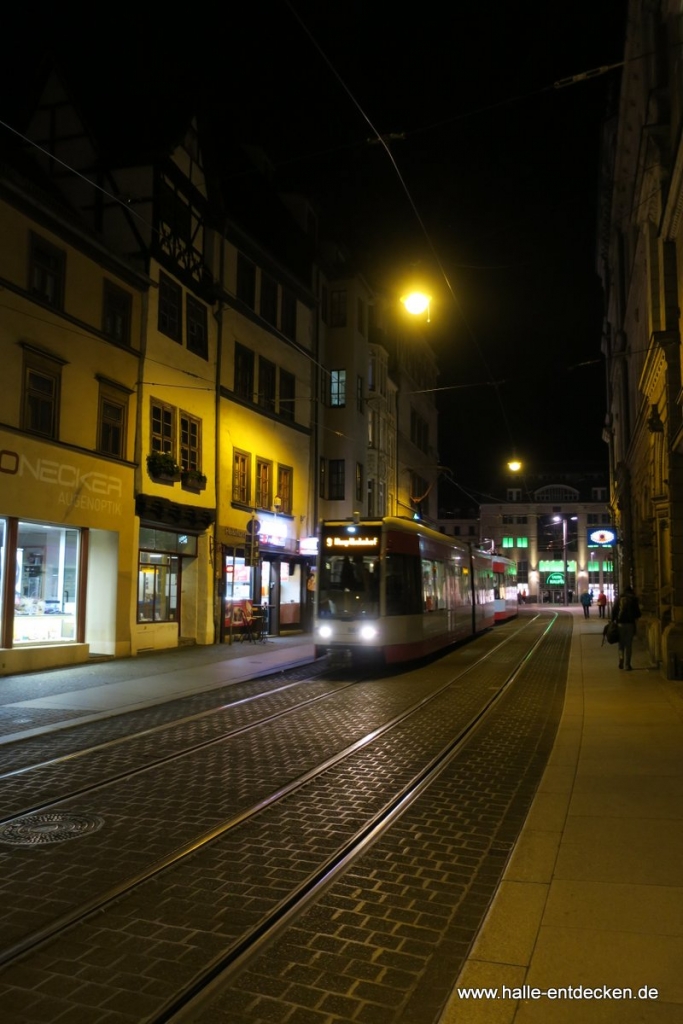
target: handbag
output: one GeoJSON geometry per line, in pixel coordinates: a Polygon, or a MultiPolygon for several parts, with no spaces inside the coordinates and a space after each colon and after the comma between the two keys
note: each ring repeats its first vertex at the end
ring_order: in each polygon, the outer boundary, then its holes
{"type": "Polygon", "coordinates": [[[609,644],[614,644],[619,641],[620,633],[618,623],[611,619],[605,626],[603,632],[603,644],[605,641],[609,644]]]}

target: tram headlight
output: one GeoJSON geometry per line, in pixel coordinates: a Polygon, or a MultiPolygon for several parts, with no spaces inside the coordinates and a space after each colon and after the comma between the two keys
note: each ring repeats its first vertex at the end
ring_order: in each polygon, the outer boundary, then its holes
{"type": "Polygon", "coordinates": [[[332,628],[328,625],[323,625],[319,627],[319,636],[323,639],[327,639],[331,638],[332,634],[332,628]]]}
{"type": "Polygon", "coordinates": [[[377,629],[373,626],[368,625],[364,625],[360,630],[360,634],[362,639],[368,641],[375,639],[377,635],[377,629]]]}

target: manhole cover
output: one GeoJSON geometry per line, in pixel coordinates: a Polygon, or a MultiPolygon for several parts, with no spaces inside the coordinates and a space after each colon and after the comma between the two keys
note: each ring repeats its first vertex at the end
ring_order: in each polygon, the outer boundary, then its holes
{"type": "Polygon", "coordinates": [[[33,846],[61,842],[78,838],[98,830],[104,825],[104,819],[97,815],[86,813],[51,813],[50,812],[25,816],[0,828],[0,843],[23,846],[33,846]]]}

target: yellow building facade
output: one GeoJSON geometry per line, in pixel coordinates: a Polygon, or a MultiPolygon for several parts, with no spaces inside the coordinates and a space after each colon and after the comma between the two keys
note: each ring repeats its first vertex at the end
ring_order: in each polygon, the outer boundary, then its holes
{"type": "Polygon", "coordinates": [[[44,194],[7,169],[0,184],[0,287],[3,293],[0,339],[2,405],[0,415],[0,534],[2,541],[0,568],[0,674],[82,661],[91,653],[120,656],[130,653],[130,611],[134,588],[132,569],[136,400],[146,289],[146,279],[86,232],[74,226],[44,194]]]}
{"type": "Polygon", "coordinates": [[[315,552],[307,553],[306,541],[316,533],[314,496],[311,489],[311,419],[313,407],[312,298],[304,284],[247,239],[228,235],[223,240],[220,326],[220,385],[217,549],[220,553],[221,571],[219,586],[222,639],[229,639],[234,607],[248,602],[260,615],[260,626],[269,634],[301,632],[309,628],[313,594],[311,580],[315,552]]]}

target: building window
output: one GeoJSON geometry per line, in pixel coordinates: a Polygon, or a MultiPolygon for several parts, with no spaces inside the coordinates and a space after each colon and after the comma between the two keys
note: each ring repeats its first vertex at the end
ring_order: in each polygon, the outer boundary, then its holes
{"type": "Polygon", "coordinates": [[[502,515],[502,521],[503,525],[510,525],[514,524],[515,517],[511,515],[502,515]]]}
{"type": "Polygon", "coordinates": [[[254,264],[241,253],[238,253],[237,264],[236,291],[237,297],[253,310],[255,307],[255,291],[256,269],[254,264]]]}
{"type": "Polygon", "coordinates": [[[296,298],[294,294],[285,289],[282,290],[281,313],[281,330],[284,335],[291,340],[295,340],[296,336],[296,317],[297,307],[296,298]]]}
{"type": "Polygon", "coordinates": [[[257,507],[267,509],[271,508],[272,502],[272,474],[273,464],[269,460],[257,459],[256,464],[256,488],[255,503],[257,507]]]}
{"type": "Polygon", "coordinates": [[[328,461],[325,457],[321,456],[319,462],[319,497],[325,499],[327,496],[328,461]]]}
{"type": "Polygon", "coordinates": [[[263,357],[259,357],[259,372],[258,403],[262,408],[274,413],[276,409],[276,368],[273,363],[263,357]]]}
{"type": "Polygon", "coordinates": [[[522,497],[522,492],[521,488],[507,488],[507,501],[513,502],[520,501],[522,497]]]}
{"type": "Polygon", "coordinates": [[[368,389],[372,392],[377,392],[383,396],[386,396],[387,372],[386,353],[374,346],[371,346],[368,370],[368,389]]]}
{"type": "Polygon", "coordinates": [[[527,560],[517,560],[517,583],[528,583],[528,566],[529,564],[527,560]]]}
{"type": "Polygon", "coordinates": [[[175,456],[175,408],[152,399],[150,403],[151,415],[151,428],[150,439],[152,452],[167,453],[175,456]]]}
{"type": "Polygon", "coordinates": [[[424,453],[428,452],[429,430],[427,422],[413,409],[411,409],[411,419],[410,423],[411,437],[411,442],[417,446],[424,453]]]}
{"type": "Polygon", "coordinates": [[[277,325],[278,286],[276,281],[268,275],[262,272],[261,277],[260,308],[260,316],[275,328],[277,325]]]}
{"type": "Polygon", "coordinates": [[[105,279],[103,289],[103,333],[111,340],[124,345],[130,345],[132,298],[129,293],[117,287],[105,279]]]}
{"type": "Polygon", "coordinates": [[[534,492],[534,499],[538,502],[552,502],[556,501],[571,502],[578,502],[580,495],[577,489],[564,485],[548,485],[534,492]]]}
{"type": "Polygon", "coordinates": [[[186,319],[187,347],[189,351],[207,360],[208,358],[207,309],[205,305],[187,294],[186,301],[186,319]]]}
{"type": "Polygon", "coordinates": [[[279,465],[278,471],[277,495],[281,501],[280,512],[291,515],[293,507],[293,490],[292,486],[293,478],[293,470],[291,467],[279,465]]]}
{"type": "Polygon", "coordinates": [[[329,459],[329,483],[328,498],[331,500],[344,500],[345,496],[345,461],[342,459],[329,459]]]}
{"type": "Polygon", "coordinates": [[[373,449],[379,448],[380,444],[379,422],[380,423],[379,415],[376,410],[371,410],[368,417],[368,446],[373,449]]]}
{"type": "Polygon", "coordinates": [[[364,413],[363,388],[363,375],[357,375],[356,394],[357,411],[360,413],[364,413]]]}
{"type": "Polygon", "coordinates": [[[159,290],[158,330],[175,341],[180,343],[182,339],[182,287],[160,272],[159,290]]]}
{"type": "Polygon", "coordinates": [[[330,406],[342,407],[346,405],[346,370],[332,370],[330,373],[330,406]]]}
{"type": "Polygon", "coordinates": [[[253,402],[254,392],[254,353],[240,344],[236,344],[235,349],[234,388],[235,394],[246,401],[253,402]]]}
{"type": "Polygon", "coordinates": [[[29,288],[32,294],[43,302],[57,309],[62,309],[64,300],[65,268],[65,253],[33,233],[31,237],[29,275],[29,288]]]}
{"type": "Polygon", "coordinates": [[[461,528],[459,525],[455,525],[453,529],[453,536],[458,536],[458,538],[461,534],[461,528]]]}
{"type": "Polygon", "coordinates": [[[607,487],[593,487],[591,491],[591,496],[593,501],[606,502],[607,498],[607,487]]]}
{"type": "Polygon", "coordinates": [[[521,525],[526,525],[528,521],[528,517],[526,515],[522,516],[517,516],[516,519],[516,524],[521,525]]]}
{"type": "Polygon", "coordinates": [[[382,515],[378,508],[376,481],[372,479],[368,480],[368,491],[367,495],[368,499],[368,516],[372,517],[376,515],[382,515]]]}
{"type": "Polygon", "coordinates": [[[249,453],[238,449],[233,449],[233,501],[246,505],[250,505],[250,475],[251,457],[249,453]]]}
{"type": "Polygon", "coordinates": [[[166,179],[162,179],[159,188],[159,217],[160,223],[166,226],[167,230],[163,231],[165,247],[177,251],[179,241],[184,249],[190,244],[192,233],[191,229],[192,219],[191,209],[187,201],[178,193],[173,185],[166,179]]]}
{"type": "Polygon", "coordinates": [[[517,548],[528,548],[528,537],[518,537],[516,540],[516,544],[517,548]]]}
{"type": "Polygon", "coordinates": [[[126,390],[120,389],[101,381],[99,395],[98,430],[98,438],[97,447],[100,452],[117,458],[125,458],[126,452],[126,432],[128,399],[126,390]]]}
{"type": "Polygon", "coordinates": [[[22,415],[22,428],[26,431],[54,439],[58,437],[60,394],[61,386],[61,368],[63,364],[59,361],[25,349],[24,356],[24,381],[22,415]]]}
{"type": "Polygon", "coordinates": [[[347,303],[347,295],[346,290],[333,290],[330,295],[329,316],[329,327],[345,327],[347,322],[347,315],[346,311],[347,303]]]}
{"type": "Polygon", "coordinates": [[[502,539],[502,548],[514,548],[514,538],[509,536],[504,536],[502,539]]]}
{"type": "Polygon", "coordinates": [[[359,463],[356,463],[355,484],[355,500],[358,502],[362,502],[364,497],[363,490],[363,484],[364,476],[363,465],[359,463]]]}
{"type": "Polygon", "coordinates": [[[282,418],[292,422],[295,420],[295,376],[287,371],[280,370],[279,414],[282,418]]]}
{"type": "Polygon", "coordinates": [[[201,420],[181,411],[180,416],[180,470],[192,470],[201,471],[201,420]]]}

